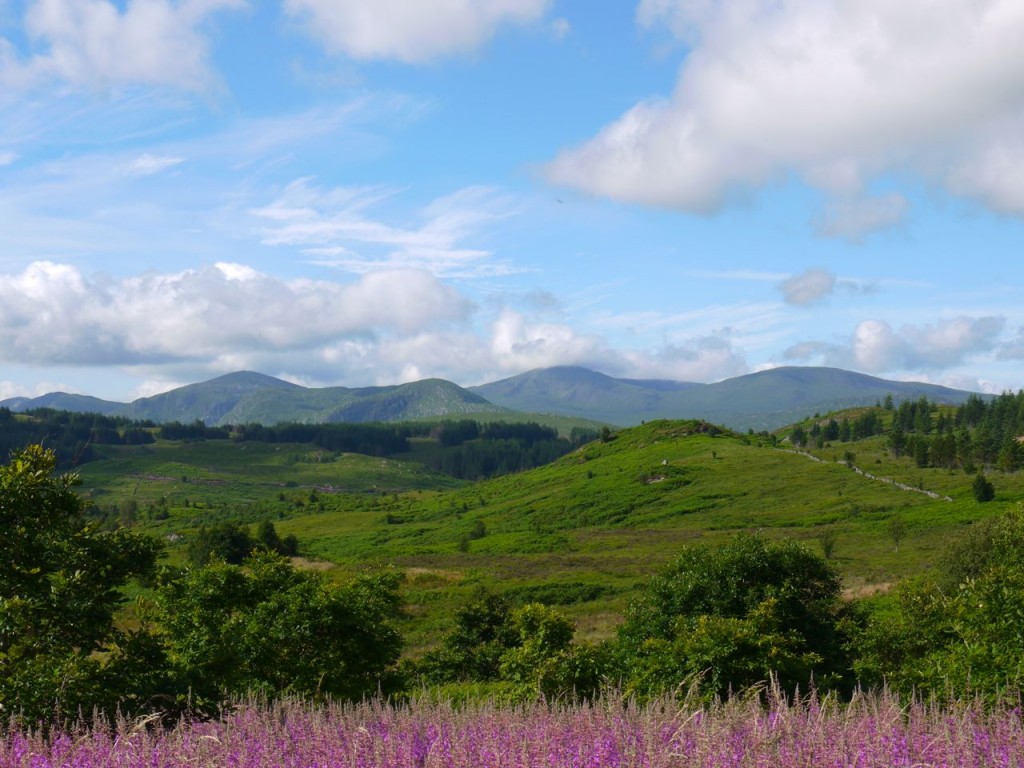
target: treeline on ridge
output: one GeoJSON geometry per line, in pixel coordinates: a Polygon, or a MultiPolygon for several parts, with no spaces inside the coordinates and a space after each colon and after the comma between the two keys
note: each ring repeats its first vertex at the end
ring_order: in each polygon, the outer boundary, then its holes
{"type": "Polygon", "coordinates": [[[65,469],[95,460],[94,445],[140,445],[154,443],[154,423],[88,413],[80,413],[48,409],[33,409],[17,416],[9,409],[3,406],[0,410],[0,455],[6,456],[28,444],[43,444],[56,452],[58,468],[65,469]]]}
{"type": "Polygon", "coordinates": [[[535,423],[493,422],[483,424],[470,419],[427,422],[306,424],[284,423],[271,426],[252,424],[210,427],[198,420],[188,424],[173,422],[157,425],[150,421],[133,421],[125,418],[36,408],[16,416],[8,408],[0,408],[0,451],[4,456],[27,444],[44,444],[56,452],[58,469],[68,469],[98,459],[94,445],[142,445],[154,443],[156,439],[178,441],[230,440],[243,442],[312,444],[326,451],[385,457],[401,456],[414,451],[413,439],[434,440],[441,450],[416,453],[413,458],[436,471],[461,479],[481,479],[541,466],[598,437],[598,431],[575,427],[568,438],[560,437],[556,429],[535,423]]]}
{"type": "Polygon", "coordinates": [[[903,401],[897,407],[889,396],[881,406],[867,410],[855,418],[819,420],[806,429],[798,425],[789,434],[790,443],[800,447],[822,448],[831,441],[846,442],[886,434],[888,448],[895,458],[911,457],[918,466],[951,469],[960,468],[971,474],[979,468],[993,467],[1012,473],[1024,467],[1024,444],[1019,440],[1024,433],[1024,390],[1015,394],[1006,393],[988,400],[972,394],[965,403],[955,408],[943,408],[925,398],[903,401]]]}

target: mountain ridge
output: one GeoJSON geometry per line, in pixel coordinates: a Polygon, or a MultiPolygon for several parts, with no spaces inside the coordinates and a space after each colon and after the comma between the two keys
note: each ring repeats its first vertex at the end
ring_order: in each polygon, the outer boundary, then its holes
{"type": "Polygon", "coordinates": [[[923,398],[957,405],[976,393],[920,382],[893,381],[843,369],[820,367],[778,367],[709,384],[676,381],[617,378],[584,367],[560,366],[533,370],[494,382],[465,388],[444,379],[428,379],[403,384],[355,388],[339,387],[309,388],[260,373],[239,371],[124,404],[81,395],[50,393],[37,398],[11,398],[0,403],[16,412],[43,407],[163,422],[200,420],[210,425],[294,422],[314,423],[412,420],[490,414],[541,413],[560,415],[625,426],[661,418],[678,419],[699,418],[736,429],[776,429],[815,413],[873,404],[889,395],[898,400],[923,398]]]}

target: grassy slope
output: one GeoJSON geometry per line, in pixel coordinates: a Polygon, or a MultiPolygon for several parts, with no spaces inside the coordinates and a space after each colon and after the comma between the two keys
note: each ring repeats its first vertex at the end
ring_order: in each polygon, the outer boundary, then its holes
{"type": "Polygon", "coordinates": [[[884,438],[830,446],[816,453],[823,461],[760,444],[757,437],[697,434],[690,423],[655,422],[619,432],[610,443],[593,443],[541,469],[469,485],[423,471],[418,465],[349,455],[337,457],[302,446],[161,443],[142,449],[110,449],[111,460],[84,467],[85,486],[101,504],[135,494],[141,506],[169,495],[170,519],[149,525],[154,532],[181,529],[238,509],[245,519],[274,518],[281,534],[296,533],[308,554],[333,564],[338,577],[366,567],[393,566],[404,571],[411,618],[407,627],[414,649],[434,643],[447,626],[451,611],[477,584],[536,596],[536,589],[553,588],[586,637],[606,636],[643,580],[672,559],[682,546],[695,542],[716,544],[742,530],[799,538],[817,549],[825,532],[836,537],[834,560],[852,591],[863,592],[934,565],[943,548],[959,528],[1024,497],[1024,474],[990,473],[999,494],[995,504],[977,505],[970,492],[972,477],[960,472],[916,468],[909,459],[893,461],[884,450],[884,438]],[[849,449],[864,470],[953,497],[953,502],[937,500],[858,475],[839,461],[849,449]],[[890,520],[899,515],[908,531],[897,552],[889,533],[890,520]],[[347,492],[320,491],[314,503],[308,498],[313,487],[329,487],[347,492]],[[487,531],[483,538],[471,538],[480,521],[487,531]]]}
{"type": "Polygon", "coordinates": [[[822,462],[737,437],[690,434],[679,422],[659,422],[624,431],[610,444],[592,444],[550,466],[437,495],[415,494],[388,500],[382,511],[403,522],[388,525],[383,514],[358,516],[329,513],[282,522],[281,530],[297,534],[312,552],[349,570],[371,561],[402,567],[410,578],[408,597],[422,623],[413,630],[418,642],[425,642],[443,626],[443,614],[475,584],[518,590],[544,584],[563,584],[567,596],[595,584],[603,591],[599,599],[567,606],[585,634],[594,638],[607,634],[638,585],[689,543],[720,543],[741,530],[798,538],[817,550],[826,531],[836,537],[834,560],[852,592],[863,593],[934,565],[946,544],[959,528],[1024,496],[1024,475],[993,476],[1001,495],[995,504],[978,505],[970,494],[971,477],[942,470],[919,470],[906,459],[893,463],[884,452],[881,438],[819,451],[822,462]],[[850,448],[867,471],[953,496],[954,501],[937,500],[858,475],[837,460],[850,448]],[[908,530],[897,551],[889,534],[890,520],[899,515],[908,530]],[[488,533],[460,552],[460,539],[474,528],[482,520],[488,533]]]}

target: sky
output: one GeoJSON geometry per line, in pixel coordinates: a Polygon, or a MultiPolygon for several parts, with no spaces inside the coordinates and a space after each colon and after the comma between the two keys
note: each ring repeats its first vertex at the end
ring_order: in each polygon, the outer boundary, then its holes
{"type": "Polygon", "coordinates": [[[308,386],[394,384],[436,376],[470,386],[553,365],[582,365],[614,376],[709,382],[783,365],[829,365],[893,379],[925,381],[988,393],[1024,388],[1024,3],[1013,0],[270,0],[0,0],[0,398],[67,390],[124,402],[237,370],[254,370],[308,386]]]}

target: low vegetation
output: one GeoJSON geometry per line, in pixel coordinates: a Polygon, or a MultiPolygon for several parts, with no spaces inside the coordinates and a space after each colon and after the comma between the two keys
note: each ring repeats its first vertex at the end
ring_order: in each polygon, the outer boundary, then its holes
{"type": "Polygon", "coordinates": [[[569,707],[542,703],[513,709],[478,703],[458,706],[419,700],[405,706],[390,706],[377,701],[351,706],[310,707],[293,701],[244,705],[217,722],[184,722],[166,731],[123,720],[106,729],[53,731],[48,739],[38,732],[11,731],[0,740],[0,763],[11,766],[100,768],[141,765],[183,768],[199,765],[274,768],[284,765],[361,766],[371,768],[550,768],[565,766],[600,766],[604,768],[667,768],[680,765],[719,768],[738,766],[832,766],[836,768],[914,766],[1019,766],[1024,749],[1024,729],[1018,711],[967,704],[945,709],[918,702],[910,705],[885,695],[857,697],[848,707],[813,697],[790,703],[775,697],[766,707],[755,696],[715,705],[658,701],[644,707],[600,704],[569,707]]]}

